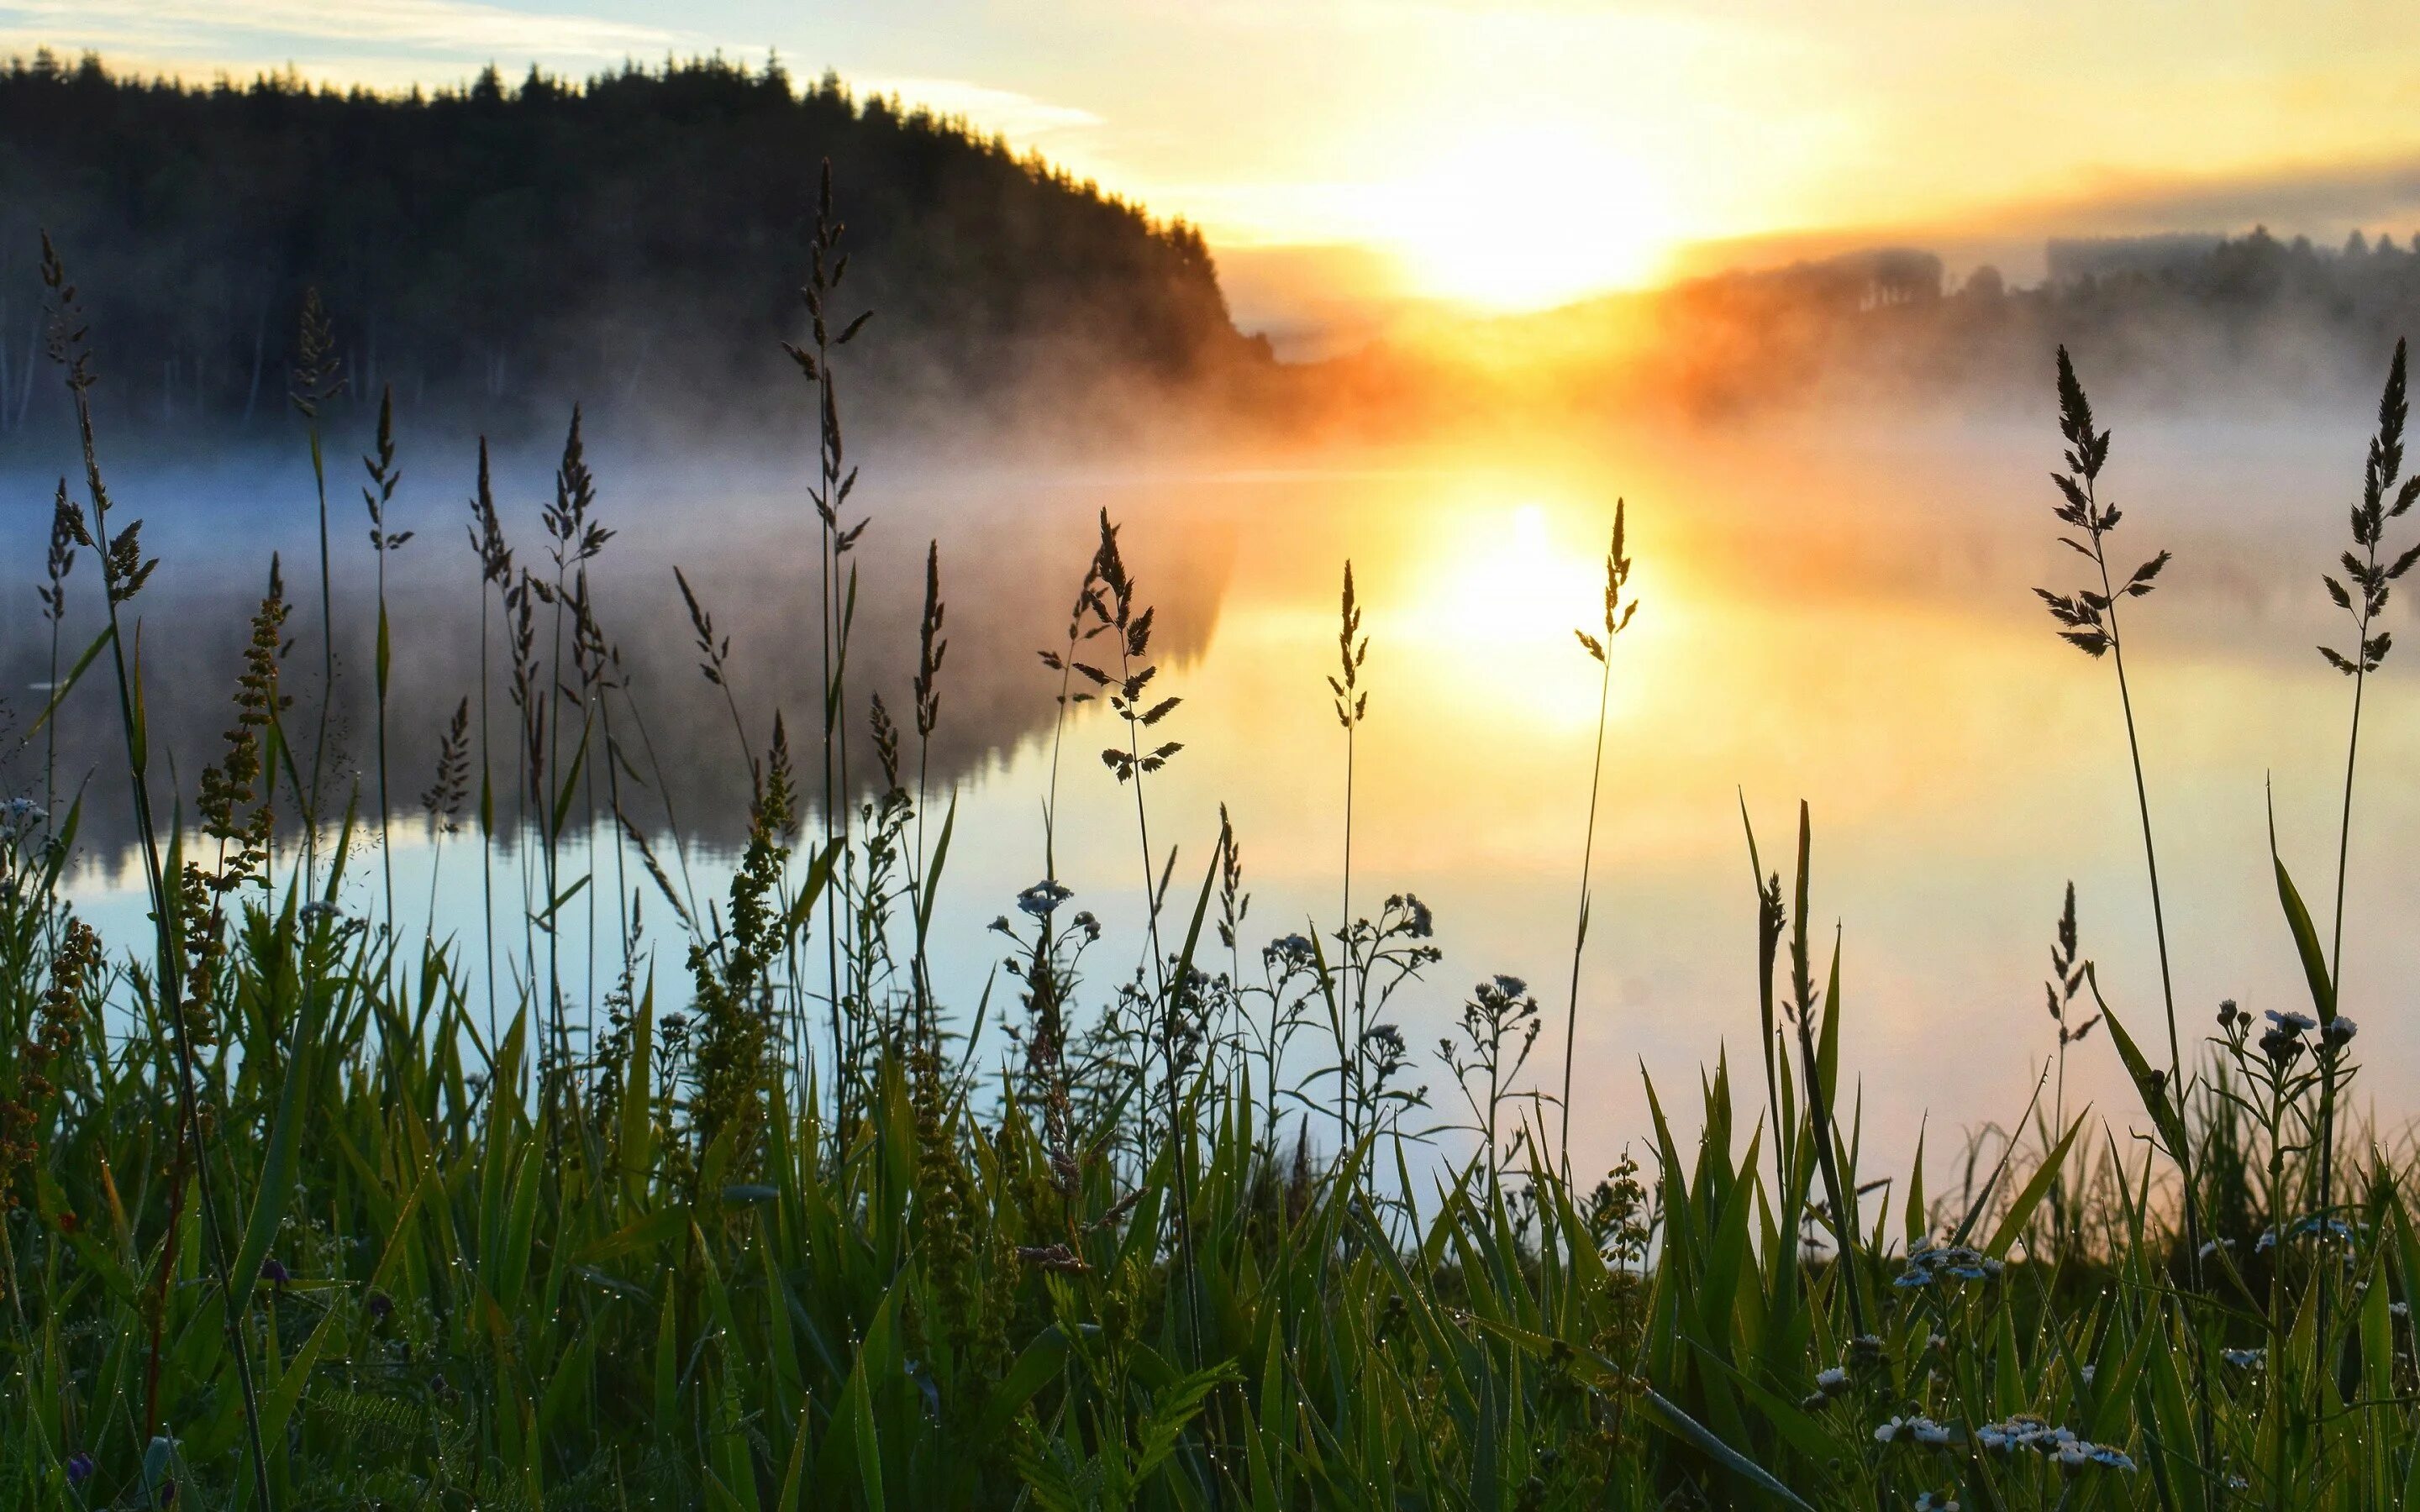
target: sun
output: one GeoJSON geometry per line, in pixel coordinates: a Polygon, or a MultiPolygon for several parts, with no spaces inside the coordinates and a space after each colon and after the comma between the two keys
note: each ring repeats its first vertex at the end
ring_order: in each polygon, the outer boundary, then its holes
{"type": "Polygon", "coordinates": [[[1667,196],[1653,173],[1637,159],[1561,128],[1517,127],[1467,138],[1429,162],[1419,176],[1391,184],[1376,199],[1377,234],[1404,263],[1409,280],[1420,293],[1500,312],[1537,310],[1645,281],[1658,271],[1675,239],[1667,196]]]}

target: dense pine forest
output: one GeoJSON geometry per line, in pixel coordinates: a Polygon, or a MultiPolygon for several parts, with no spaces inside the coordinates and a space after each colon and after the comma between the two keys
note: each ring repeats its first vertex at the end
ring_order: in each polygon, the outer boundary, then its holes
{"type": "Polygon", "coordinates": [[[912,414],[919,400],[967,406],[1142,378],[1176,384],[1252,361],[1257,350],[1233,329],[1203,239],[1185,223],[1164,223],[955,120],[851,93],[833,76],[802,89],[775,63],[758,70],[712,57],[567,82],[532,70],[516,88],[490,68],[465,90],[343,93],[286,76],[199,86],[115,74],[93,57],[70,66],[45,53],[0,73],[0,434],[64,422],[67,396],[40,373],[37,229],[48,229],[82,274],[105,402],[129,421],[225,437],[280,422],[299,307],[315,287],[331,314],[353,402],[370,407],[388,386],[406,413],[473,415],[487,428],[559,421],[564,403],[693,424],[704,413],[743,425],[800,393],[776,336],[808,339],[801,300],[821,163],[850,186],[849,238],[858,256],[839,293],[849,309],[878,307],[888,331],[860,379],[912,414]]]}

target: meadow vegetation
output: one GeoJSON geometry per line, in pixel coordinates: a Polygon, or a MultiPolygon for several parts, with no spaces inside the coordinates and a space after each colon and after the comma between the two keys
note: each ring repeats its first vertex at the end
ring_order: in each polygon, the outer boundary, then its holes
{"type": "MultiPolygon", "coordinates": [[[[884,526],[857,494],[836,373],[853,359],[863,320],[828,177],[807,242],[803,337],[787,347],[815,433],[819,708],[748,707],[732,676],[733,644],[684,579],[701,675],[725,693],[753,802],[724,896],[705,896],[689,872],[588,564],[612,547],[575,413],[551,501],[533,527],[504,519],[482,452],[461,585],[480,596],[483,655],[421,799],[435,844],[521,838],[487,867],[482,928],[442,938],[403,927],[391,873],[349,914],[342,886],[365,831],[414,822],[379,744],[375,791],[338,791],[322,733],[305,712],[326,706],[339,614],[374,614],[381,696],[397,636],[383,601],[338,604],[323,556],[316,590],[271,562],[216,760],[194,778],[149,749],[137,614],[156,571],[110,490],[80,301],[60,255],[44,242],[48,347],[76,419],[82,478],[60,484],[42,611],[57,625],[67,594],[96,594],[109,612],[90,645],[54,651],[54,691],[18,728],[30,753],[65,719],[110,719],[120,732],[153,930],[105,942],[62,887],[82,803],[47,770],[0,820],[0,1502],[18,1507],[2370,1507],[2402,1504],[2420,1482],[2420,1378],[2406,1302],[2420,1283],[2410,1155],[2343,1119],[2354,1021],[2340,1011],[2360,717],[2393,583],[2418,560],[2398,347],[2364,464],[2349,548],[2324,581],[2352,638],[2325,654],[2349,677],[2350,724],[2334,908],[2314,915],[2280,858],[2280,938],[2304,967],[2308,1011],[2107,999],[2071,892],[2055,928],[2043,1056],[2020,1139],[1883,1168],[1865,1146],[1839,1044],[1854,985],[1821,935],[1810,810],[1780,850],[1744,836],[1743,920],[1755,920],[1758,1051],[1652,1086],[1645,1163],[1571,1167],[1581,954],[1621,921],[1593,914],[1583,863],[1568,1001],[1559,1016],[1510,976],[1466,995],[1453,1035],[1433,1052],[1406,1042],[1404,995],[1445,991],[1434,918],[1338,861],[1339,916],[1264,942],[1252,933],[1246,836],[1179,870],[1155,784],[1190,741],[1148,588],[1105,514],[1090,563],[1069,563],[1064,638],[1042,652],[1032,697],[1057,702],[1036,881],[1000,906],[998,992],[947,1002],[934,988],[934,900],[946,882],[955,810],[923,760],[950,715],[946,552],[928,549],[916,671],[905,700],[851,677],[859,540],[884,526]],[[1150,900],[1140,938],[1113,939],[1059,876],[1056,838],[1108,825],[1150,900]],[[2069,1055],[2115,1050],[2140,1106],[2079,1110],[2064,1090],[2069,1055]],[[1057,771],[1100,760],[1132,801],[1096,813],[1060,807],[1057,771]],[[566,956],[619,941],[618,977],[594,1013],[567,988],[566,956]],[[602,859],[566,841],[597,803],[621,823],[622,845],[602,859]]],[[[2126,624],[2168,566],[2119,553],[2112,440],[2060,352],[2062,464],[2050,500],[2085,586],[2044,595],[2059,631],[2114,680],[2112,717],[2135,730],[2126,624]]],[[[1343,573],[1332,699],[1349,810],[1355,732],[1386,716],[1349,565],[1343,573]]],[[[1577,633],[1606,685],[1621,676],[1633,566],[1614,511],[1602,621],[1577,633]]],[[[318,459],[340,366],[315,302],[292,397],[318,459]]],[[[391,425],[369,441],[367,518],[380,557],[404,544],[384,513],[401,463],[391,425]]],[[[2133,768],[2149,884],[2159,900],[2152,794],[2133,768]]]]}

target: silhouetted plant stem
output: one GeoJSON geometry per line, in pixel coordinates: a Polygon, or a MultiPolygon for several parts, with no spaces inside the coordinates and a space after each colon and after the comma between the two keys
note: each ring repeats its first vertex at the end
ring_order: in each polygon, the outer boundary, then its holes
{"type": "Polygon", "coordinates": [[[304,892],[313,893],[318,834],[322,816],[322,787],[335,679],[330,532],[320,417],[322,406],[343,391],[343,381],[330,321],[316,287],[306,289],[300,322],[298,347],[289,399],[304,419],[317,499],[321,619],[322,674],[304,822],[304,892]]]}
{"type": "Polygon", "coordinates": [[[1811,856],[1811,823],[1808,804],[1801,800],[1796,878],[1791,938],[1791,968],[1795,1024],[1816,1158],[1825,1187],[1838,1255],[1839,1273],[1845,1290],[1853,1337],[1867,1335],[1856,1259],[1857,1213],[1852,1192],[1842,1179],[1834,1144],[1833,1115],[1822,1068],[1814,1021],[1818,1001],[1812,977],[1808,928],[1811,856]]]}
{"type": "MultiPolygon", "coordinates": [[[[503,533],[492,492],[488,443],[484,436],[479,440],[476,489],[471,504],[470,540],[481,567],[479,640],[479,740],[481,767],[478,795],[478,824],[485,847],[495,844],[495,810],[492,782],[489,601],[489,588],[492,585],[500,595],[508,592],[512,581],[512,557],[503,533]]],[[[488,1005],[488,1053],[495,1054],[500,1025],[496,963],[492,856],[481,869],[488,1005]]]]}
{"type": "Polygon", "coordinates": [[[139,671],[130,672],[119,605],[135,597],[158,563],[142,556],[139,519],[113,537],[107,520],[109,498],[99,465],[89,391],[94,380],[75,287],[67,283],[63,266],[46,233],[41,239],[42,278],[53,301],[49,344],[51,359],[67,368],[85,478],[90,524],[77,515],[77,542],[95,550],[101,559],[111,651],[137,833],[155,927],[157,987],[174,1028],[181,1121],[194,1149],[196,1189],[230,1350],[235,1357],[256,1496],[261,1507],[273,1510],[258,1400],[240,1304],[251,1289],[248,1276],[240,1291],[229,1260],[211,1176],[208,1130],[202,1119],[192,1025],[184,998],[178,910],[163,870],[159,834],[149,799],[139,671]]]}
{"type": "Polygon", "coordinates": [[[1350,559],[1344,563],[1340,612],[1339,671],[1328,678],[1335,714],[1345,733],[1342,896],[1339,938],[1341,955],[1333,996],[1341,1003],[1353,1005],[1353,1022],[1349,1030],[1342,1011],[1332,1009],[1338,1059],[1340,1160],[1359,1141],[1367,1110],[1360,1083],[1359,1031],[1366,1028],[1362,1001],[1355,995],[1353,982],[1359,938],[1351,906],[1353,869],[1357,733],[1366,715],[1367,692],[1359,687],[1359,676],[1368,650],[1368,639],[1360,634],[1362,612],[1357,600],[1350,559]]]}
{"type": "MultiPolygon", "coordinates": [[[[1637,605],[1635,599],[1625,602],[1621,597],[1632,565],[1625,549],[1625,501],[1619,499],[1606,559],[1602,640],[1586,631],[1575,630],[1581,644],[1599,662],[1601,671],[1600,700],[1593,751],[1567,1012],[1566,1041],[1560,1098],[1559,1173],[1567,1186],[1571,1181],[1570,1132],[1578,997],[1582,960],[1590,918],[1593,840],[1596,832],[1610,687],[1610,652],[1615,639],[1626,626],[1637,605]]],[[[1780,1136],[1776,1115],[1776,1139],[1780,1136]]]]}
{"type": "MultiPolygon", "coordinates": [[[[47,583],[37,590],[48,625],[48,681],[44,691],[52,701],[59,699],[61,637],[65,608],[64,583],[74,563],[80,521],[79,513],[70,498],[64,475],[57,484],[46,561],[47,583]]],[[[57,717],[45,718],[44,819],[46,836],[57,837],[57,717]]]]}
{"type": "MultiPolygon", "coordinates": [[[[928,541],[924,599],[919,632],[919,664],[913,686],[918,743],[915,806],[916,825],[915,856],[910,872],[911,906],[914,910],[911,970],[919,1041],[929,1045],[938,1042],[928,947],[933,858],[926,842],[925,820],[930,786],[930,753],[940,704],[939,677],[948,646],[942,634],[947,609],[941,595],[937,540],[928,541]]],[[[945,825],[942,843],[948,844],[949,827],[945,825]]]]}
{"type": "Polygon", "coordinates": [[[390,532],[387,528],[387,513],[400,476],[395,466],[392,387],[381,392],[375,455],[363,458],[370,481],[363,492],[370,521],[370,537],[376,559],[377,635],[375,655],[376,730],[380,845],[389,933],[392,937],[396,926],[391,819],[393,809],[389,781],[388,717],[392,648],[386,593],[387,555],[411,539],[412,532],[390,532]]]}
{"type": "MultiPolygon", "coordinates": [[[[853,567],[844,580],[843,563],[870,520],[845,524],[843,512],[857,477],[847,467],[831,358],[831,347],[851,342],[872,314],[861,313],[835,332],[830,329],[829,302],[843,282],[848,259],[841,248],[844,226],[834,213],[831,164],[827,159],[822,166],[809,281],[800,292],[810,316],[812,349],[784,342],[785,349],[814,387],[817,404],[818,468],[811,497],[821,526],[819,559],[823,721],[823,808],[827,848],[845,856],[849,828],[845,702],[846,650],[856,594],[853,567]]],[[[827,962],[834,1068],[835,1114],[840,1129],[849,1128],[854,1078],[849,1074],[851,991],[844,984],[840,915],[848,870],[845,865],[825,888],[827,962]]]]}
{"type": "MultiPolygon", "coordinates": [[[[2133,570],[2121,587],[2112,576],[2106,553],[2107,537],[2120,520],[2121,511],[2100,501],[2096,482],[2107,459],[2111,432],[2096,429],[2089,403],[2063,346],[2056,351],[2057,385],[2067,472],[2052,475],[2066,501],[2055,510],[2055,517],[2084,537],[2061,536],[2061,542],[2092,563],[2101,587],[2066,595],[2037,588],[2066,640],[2093,657],[2111,656],[2118,684],[2152,905],[2170,1063],[2154,1094],[2174,1108],[2179,1128],[2187,1104],[2164,903],[2139,739],[2123,654],[2118,601],[2149,594],[2172,555],[2164,549],[2133,570]]],[[[2179,1138],[2170,1153],[2180,1174],[2187,1270],[2195,1298],[2204,1289],[2200,1203],[2189,1142],[2179,1138]]],[[[2215,1452],[2206,1356],[2200,1328],[2187,1310],[2186,1326],[2194,1344],[2198,1435],[2195,1458],[2207,1500],[2216,1495],[2211,1456],[2215,1452]]],[[[2161,1109],[2153,1109],[2156,1121],[2167,1125],[2161,1109]]]]}
{"type": "MultiPolygon", "coordinates": [[[[2403,457],[2403,433],[2408,415],[2406,343],[2398,339],[2381,398],[2377,431],[2366,449],[2362,497],[2350,513],[2354,549],[2345,551],[2339,560],[2346,580],[2323,573],[2323,581],[2334,602],[2350,616],[2356,635],[2350,657],[2325,645],[2319,648],[2324,659],[2354,681],[2343,785],[2331,942],[2328,962],[2329,993],[2319,1006],[2324,1033],[2331,1033],[2342,1007],[2341,960],[2354,789],[2366,674],[2380,668],[2392,646],[2392,632],[2370,633],[2390,599],[2390,584],[2420,562],[2420,546],[2415,546],[2387,563],[2380,560],[2385,523],[2407,513],[2420,498],[2420,474],[2397,486],[2403,457]]],[[[2318,1214],[2323,1223],[2334,1218],[2334,1153],[2340,1046],[2330,1038],[2321,1059],[2321,1093],[2317,1134],[2319,1165],[2318,1214]]],[[[2335,1356],[2330,1330],[2331,1268],[2321,1265],[2318,1276],[2318,1338],[2331,1360],[2335,1356]]]]}

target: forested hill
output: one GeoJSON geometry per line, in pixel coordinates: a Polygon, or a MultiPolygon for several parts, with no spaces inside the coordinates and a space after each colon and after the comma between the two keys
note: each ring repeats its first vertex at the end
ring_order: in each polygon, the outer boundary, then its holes
{"type": "Polygon", "coordinates": [[[565,83],[533,72],[517,88],[490,69],[466,90],[402,95],[337,92],[278,77],[201,87],[114,76],[96,59],[65,66],[43,55],[0,71],[0,434],[21,430],[60,401],[39,353],[38,227],[52,232],[83,294],[108,405],[157,425],[265,428],[278,422],[303,292],[316,286],[329,310],[355,404],[392,385],[399,411],[499,428],[554,423],[572,398],[611,414],[748,426],[799,414],[802,386],[778,343],[799,338],[821,163],[830,160],[851,258],[837,303],[876,316],[849,353],[856,390],[903,414],[938,401],[961,413],[1050,395],[1181,384],[1259,361],[1260,347],[1234,332],[1203,240],[944,117],[851,94],[834,78],[801,90],[782,71],[704,59],[565,83]]]}

